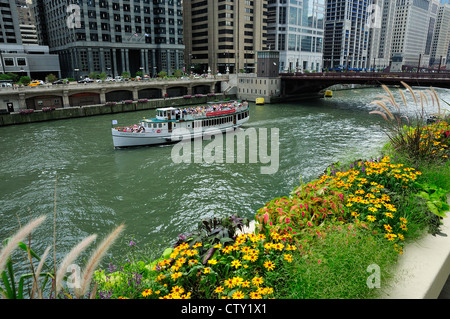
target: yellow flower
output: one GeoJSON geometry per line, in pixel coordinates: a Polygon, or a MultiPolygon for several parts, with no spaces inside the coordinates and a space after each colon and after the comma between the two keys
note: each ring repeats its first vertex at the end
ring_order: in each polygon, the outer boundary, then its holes
{"type": "Polygon", "coordinates": [[[193,248],[196,249],[194,248],[202,247],[202,243],[198,243],[194,244],[192,248],[193,248]]]}
{"type": "Polygon", "coordinates": [[[367,217],[367,221],[368,219],[371,223],[372,222],[376,221],[376,218],[372,215],[368,215],[367,217]]]}
{"type": "Polygon", "coordinates": [[[214,265],[218,263],[218,261],[214,259],[210,259],[209,261],[208,259],[208,264],[214,265]]]}
{"type": "Polygon", "coordinates": [[[179,295],[183,294],[184,290],[182,287],[178,286],[174,286],[171,291],[172,294],[179,294],[179,295]]]}
{"type": "Polygon", "coordinates": [[[182,273],[181,272],[177,272],[173,274],[172,273],[171,277],[174,281],[178,278],[182,276],[182,273]]]}
{"type": "Polygon", "coordinates": [[[233,277],[231,280],[234,286],[239,286],[244,282],[243,278],[239,277],[233,277]]]}
{"type": "Polygon", "coordinates": [[[262,299],[262,295],[261,295],[256,292],[250,292],[250,299],[262,299]]]}
{"type": "Polygon", "coordinates": [[[385,212],[385,216],[391,218],[395,217],[392,215],[392,213],[387,212],[386,214],[385,212]]]}
{"type": "Polygon", "coordinates": [[[214,248],[219,249],[223,246],[219,243],[220,244],[215,245],[214,248]]]}
{"type": "Polygon", "coordinates": [[[243,292],[239,291],[236,291],[236,292],[232,294],[232,299],[244,299],[245,296],[243,292]]]}
{"type": "Polygon", "coordinates": [[[259,277],[255,276],[252,280],[252,284],[255,286],[261,286],[259,285],[263,284],[264,281],[262,277],[259,277]]]}
{"type": "Polygon", "coordinates": [[[292,255],[290,254],[286,254],[285,253],[284,258],[287,262],[292,262],[292,255]]]}
{"type": "Polygon", "coordinates": [[[275,268],[275,264],[271,261],[267,261],[263,264],[265,268],[269,271],[273,270],[275,268]]]}
{"type": "Polygon", "coordinates": [[[241,261],[239,260],[234,260],[231,262],[231,266],[236,268],[236,269],[240,267],[241,265],[242,267],[241,261]]]}
{"type": "Polygon", "coordinates": [[[244,288],[246,288],[250,287],[250,281],[247,280],[241,283],[243,284],[241,286],[244,288]]]}
{"type": "Polygon", "coordinates": [[[217,293],[222,293],[224,291],[224,287],[220,286],[216,288],[214,292],[217,293]]]}
{"type": "Polygon", "coordinates": [[[149,296],[150,295],[153,293],[151,289],[146,289],[142,292],[142,296],[145,297],[149,296]]]}
{"type": "Polygon", "coordinates": [[[407,226],[404,224],[403,223],[400,227],[402,230],[407,231],[407,226]]]}
{"type": "Polygon", "coordinates": [[[356,211],[352,211],[354,212],[351,212],[351,215],[355,217],[355,218],[359,216],[360,214],[359,215],[356,211]]]}
{"type": "Polygon", "coordinates": [[[392,227],[390,225],[386,225],[385,223],[384,227],[386,231],[391,232],[392,232],[392,227]]]}
{"type": "Polygon", "coordinates": [[[390,234],[385,234],[385,238],[386,238],[390,241],[396,240],[394,239],[398,236],[397,235],[389,233],[390,234]]]}
{"type": "Polygon", "coordinates": [[[211,271],[212,270],[208,267],[203,269],[205,270],[204,271],[203,270],[204,274],[209,274],[211,271]]]}
{"type": "Polygon", "coordinates": [[[234,284],[231,279],[227,279],[224,281],[224,285],[228,287],[229,288],[233,288],[234,286],[234,284]]]}

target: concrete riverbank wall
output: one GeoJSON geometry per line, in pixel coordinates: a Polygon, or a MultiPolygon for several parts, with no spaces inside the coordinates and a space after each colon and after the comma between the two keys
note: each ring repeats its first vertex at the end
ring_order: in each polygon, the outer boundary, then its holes
{"type": "Polygon", "coordinates": [[[189,98],[182,97],[150,100],[146,102],[133,101],[132,103],[125,103],[107,104],[87,106],[59,108],[53,110],[47,111],[36,110],[31,113],[23,114],[16,112],[0,115],[0,126],[5,126],[31,123],[76,118],[101,115],[148,110],[167,107],[180,107],[190,105],[199,105],[220,100],[221,101],[226,98],[232,100],[237,97],[234,95],[228,95],[225,97],[221,93],[214,96],[209,96],[205,95],[200,97],[193,96],[189,98]]]}

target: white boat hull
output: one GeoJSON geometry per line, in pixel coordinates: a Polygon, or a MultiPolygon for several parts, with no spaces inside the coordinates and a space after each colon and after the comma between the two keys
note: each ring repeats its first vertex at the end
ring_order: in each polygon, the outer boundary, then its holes
{"type": "MultiPolygon", "coordinates": [[[[190,134],[186,135],[175,135],[164,133],[157,133],[157,136],[154,132],[146,133],[141,133],[121,132],[113,128],[112,133],[114,148],[123,148],[128,147],[147,146],[165,144],[174,143],[178,142],[182,140],[200,138],[204,136],[209,134],[213,134],[214,130],[210,128],[201,132],[190,130],[190,134]]],[[[248,117],[239,122],[238,124],[225,127],[217,127],[213,129],[219,130],[224,133],[226,132],[233,131],[241,126],[248,121],[248,117]]]]}

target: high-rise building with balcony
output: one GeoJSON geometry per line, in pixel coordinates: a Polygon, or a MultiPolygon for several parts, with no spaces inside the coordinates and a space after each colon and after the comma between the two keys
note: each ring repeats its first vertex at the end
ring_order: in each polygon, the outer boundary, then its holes
{"type": "Polygon", "coordinates": [[[223,1],[211,0],[183,0],[186,55],[186,63],[188,70],[207,73],[209,69],[212,73],[220,72],[225,74],[228,70],[231,73],[243,72],[254,73],[256,68],[256,53],[266,47],[267,24],[266,20],[267,0],[227,0],[223,1]]]}
{"type": "Polygon", "coordinates": [[[104,72],[113,76],[120,75],[124,72],[129,72],[133,76],[139,71],[153,76],[163,70],[171,74],[176,70],[184,68],[184,56],[182,0],[75,0],[65,1],[43,0],[33,0],[33,5],[40,41],[49,46],[51,51],[59,54],[63,76],[79,77],[93,72],[100,73],[104,72]]]}
{"type": "Polygon", "coordinates": [[[322,67],[322,59],[324,30],[325,8],[325,0],[292,0],[288,1],[284,0],[270,0],[268,3],[268,45],[271,50],[276,50],[280,52],[280,71],[321,71],[322,67]]]}

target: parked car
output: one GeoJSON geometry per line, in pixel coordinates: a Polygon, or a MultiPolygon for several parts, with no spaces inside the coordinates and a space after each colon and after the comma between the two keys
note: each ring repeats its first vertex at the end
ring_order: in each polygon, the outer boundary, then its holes
{"type": "Polygon", "coordinates": [[[36,86],[43,84],[40,82],[42,81],[33,81],[28,84],[28,85],[33,87],[36,86]]]}
{"type": "Polygon", "coordinates": [[[69,80],[67,79],[60,79],[58,80],[53,82],[52,85],[67,84],[69,83],[69,80]]]}
{"type": "Polygon", "coordinates": [[[84,79],[78,81],[78,83],[93,83],[94,81],[92,79],[88,78],[84,78],[84,79]]]}

